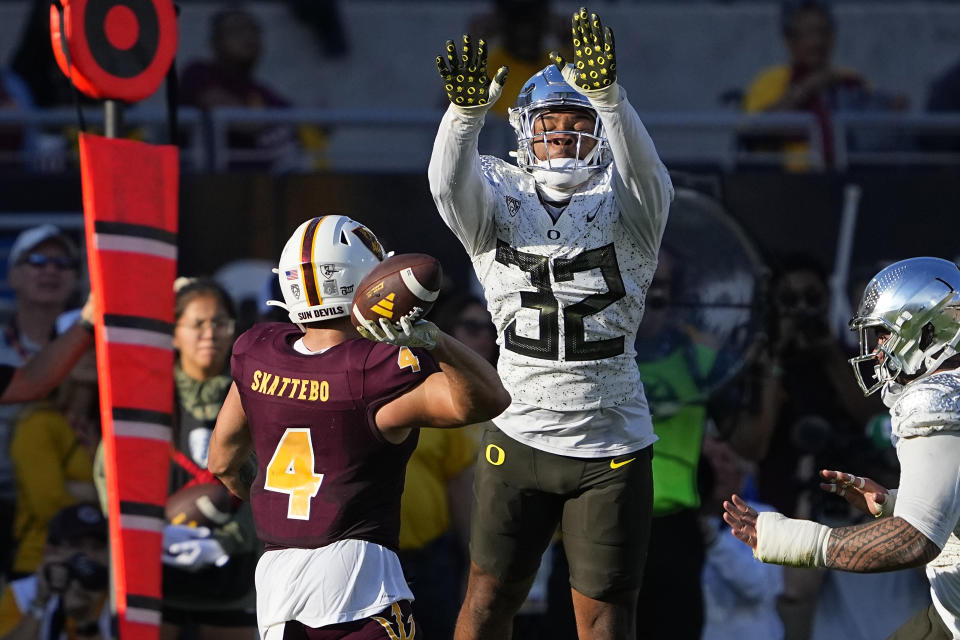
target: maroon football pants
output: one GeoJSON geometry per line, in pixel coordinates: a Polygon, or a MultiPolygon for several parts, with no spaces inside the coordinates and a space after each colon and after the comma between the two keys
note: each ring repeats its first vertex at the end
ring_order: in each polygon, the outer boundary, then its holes
{"type": "Polygon", "coordinates": [[[283,640],[423,640],[423,635],[416,635],[416,627],[410,603],[404,600],[393,604],[376,615],[354,621],[325,626],[320,628],[312,628],[294,620],[285,623],[283,640]]]}

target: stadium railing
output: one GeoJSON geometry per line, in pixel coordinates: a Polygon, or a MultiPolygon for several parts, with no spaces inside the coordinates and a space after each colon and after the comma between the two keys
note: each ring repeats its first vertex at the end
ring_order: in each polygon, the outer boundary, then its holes
{"type": "MultiPolygon", "coordinates": [[[[640,114],[666,163],[708,167],[728,171],[747,166],[777,168],[799,158],[808,170],[823,170],[831,154],[836,169],[842,171],[854,166],[941,165],[960,163],[960,114],[838,113],[833,118],[832,154],[825,152],[821,130],[813,115],[805,113],[744,114],[729,110],[705,111],[648,112],[640,114]],[[790,156],[780,149],[777,141],[803,142],[790,156]]],[[[205,112],[183,107],[178,117],[184,171],[221,172],[239,168],[257,168],[280,172],[328,169],[355,172],[423,172],[442,113],[436,109],[256,109],[224,108],[205,112]],[[304,135],[304,129],[312,129],[313,136],[304,135]]],[[[0,142],[19,140],[17,148],[0,148],[0,167],[44,172],[75,164],[77,121],[75,109],[39,111],[0,111],[0,142]]],[[[168,141],[165,111],[142,107],[128,110],[123,117],[128,137],[161,143],[168,141]]],[[[481,136],[481,152],[504,156],[516,146],[515,134],[504,120],[490,115],[481,136]]],[[[85,116],[91,130],[102,129],[102,111],[86,108],[85,116]]]]}

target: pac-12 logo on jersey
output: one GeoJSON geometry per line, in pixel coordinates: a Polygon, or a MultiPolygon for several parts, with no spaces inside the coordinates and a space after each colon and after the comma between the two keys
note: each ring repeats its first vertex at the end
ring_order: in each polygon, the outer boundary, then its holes
{"type": "Polygon", "coordinates": [[[510,196],[505,196],[506,206],[507,204],[508,211],[511,217],[515,217],[517,214],[521,206],[521,201],[517,199],[510,196]]]}
{"type": "Polygon", "coordinates": [[[403,612],[399,603],[395,602],[391,605],[393,622],[389,621],[384,617],[380,616],[372,616],[372,619],[378,622],[385,630],[390,640],[415,640],[416,628],[415,622],[412,613],[408,616],[406,622],[403,619],[403,612]]]}

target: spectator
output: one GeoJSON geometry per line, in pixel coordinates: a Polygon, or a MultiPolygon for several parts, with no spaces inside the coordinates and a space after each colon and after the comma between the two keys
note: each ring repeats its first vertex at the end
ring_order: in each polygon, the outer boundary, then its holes
{"type": "MultiPolygon", "coordinates": [[[[75,244],[54,225],[42,225],[25,230],[17,236],[8,256],[8,282],[14,293],[14,311],[0,341],[0,363],[16,367],[24,364],[55,336],[54,324],[57,317],[64,309],[70,297],[75,293],[79,264],[75,244]]],[[[9,570],[9,555],[11,547],[10,526],[13,521],[15,500],[14,473],[9,456],[10,431],[13,417],[20,409],[15,405],[0,407],[0,574],[9,570]]],[[[72,361],[44,390],[49,391],[72,366],[72,361]]],[[[83,341],[85,346],[89,345],[89,335],[83,341]]],[[[11,386],[16,381],[15,377],[10,379],[11,386]]],[[[62,366],[46,361],[47,365],[62,366]]]]}
{"type": "MultiPolygon", "coordinates": [[[[234,338],[235,316],[232,302],[225,290],[213,281],[201,279],[179,279],[176,299],[174,341],[177,357],[174,373],[175,386],[174,462],[171,466],[170,494],[191,483],[217,482],[207,470],[208,445],[216,419],[232,381],[228,371],[228,361],[234,338]]],[[[201,640],[210,640],[221,637],[256,636],[255,596],[253,573],[258,553],[258,546],[248,505],[238,511],[233,520],[212,532],[212,536],[231,559],[222,567],[207,565],[202,557],[184,565],[185,558],[167,557],[168,565],[164,567],[164,601],[163,605],[164,637],[189,629],[201,640]]]]}
{"type": "Polygon", "coordinates": [[[820,507],[810,499],[820,495],[815,486],[815,468],[842,466],[847,461],[828,458],[832,454],[842,455],[854,439],[861,437],[867,424],[883,407],[863,396],[850,376],[847,355],[827,324],[828,289],[826,273],[816,260],[804,255],[786,257],[772,283],[773,300],[772,343],[774,374],[781,377],[786,394],[785,402],[777,416],[769,452],[758,468],[759,498],[787,516],[806,515],[820,507]],[[807,487],[814,493],[796,497],[798,487],[807,487]],[[814,467],[800,460],[806,456],[818,458],[814,467]]]}
{"type": "Polygon", "coordinates": [[[14,526],[16,546],[12,569],[12,578],[24,577],[34,572],[42,562],[49,521],[61,509],[76,502],[93,502],[98,498],[93,483],[93,457],[100,440],[100,416],[95,353],[91,348],[76,365],[58,390],[54,401],[41,403],[27,409],[19,416],[14,429],[10,455],[15,468],[18,491],[17,507],[14,526]]]}
{"type": "Polygon", "coordinates": [[[106,522],[96,503],[81,503],[63,508],[51,521],[42,565],[31,575],[9,583],[0,597],[0,639],[5,640],[34,640],[38,638],[82,638],[92,640],[111,637],[109,607],[105,606],[108,588],[108,551],[106,522]]]}
{"type": "MultiPolygon", "coordinates": [[[[703,489],[704,501],[702,508],[703,528],[706,539],[706,555],[703,573],[704,621],[703,640],[739,640],[745,638],[762,638],[766,640],[783,640],[785,630],[776,610],[776,601],[783,587],[783,571],[780,567],[757,562],[748,548],[726,532],[726,527],[721,518],[723,512],[722,503],[730,494],[744,491],[750,465],[726,442],[708,436],[704,440],[702,450],[707,462],[703,489]]],[[[769,511],[773,508],[751,500],[752,507],[759,511],[769,511]]]]}
{"type": "Polygon", "coordinates": [[[464,294],[446,299],[434,312],[438,326],[490,362],[495,365],[498,358],[498,346],[496,342],[496,331],[485,303],[481,298],[471,294],[464,294]]]}
{"type": "MultiPolygon", "coordinates": [[[[842,467],[849,464],[848,456],[855,451],[869,420],[883,408],[862,395],[852,379],[846,353],[840,343],[830,332],[828,324],[828,289],[826,272],[814,259],[800,254],[786,257],[771,285],[773,300],[771,336],[771,374],[780,379],[784,393],[784,400],[774,415],[769,450],[758,466],[758,498],[789,517],[819,517],[827,504],[817,488],[816,469],[842,467]]],[[[821,578],[814,572],[799,571],[786,568],[784,591],[779,604],[788,634],[800,633],[803,638],[812,620],[821,578]]]]}
{"type": "MultiPolygon", "coordinates": [[[[209,61],[195,61],[188,65],[182,74],[180,100],[182,104],[207,110],[220,107],[281,108],[291,107],[290,101],[255,77],[254,73],[263,49],[261,25],[253,15],[244,9],[232,8],[216,13],[211,21],[210,42],[214,58],[209,61]]],[[[268,168],[279,170],[303,168],[296,129],[288,125],[250,125],[233,125],[229,131],[227,141],[233,160],[229,163],[230,169],[247,169],[268,168]]]]}
{"type": "MultiPolygon", "coordinates": [[[[786,0],[782,3],[780,26],[789,57],[788,63],[767,68],[761,71],[752,82],[744,99],[744,109],[748,112],[800,111],[814,114],[821,132],[825,161],[828,166],[832,164],[834,139],[830,113],[835,111],[880,108],[903,110],[907,105],[903,96],[891,96],[875,91],[858,71],[834,65],[833,52],[836,33],[833,15],[824,0],[786,0]]],[[[788,154],[786,159],[787,167],[793,169],[805,169],[808,146],[803,139],[780,138],[772,145],[788,154]]],[[[770,147],[770,138],[765,138],[757,144],[762,147],[770,147]]]]}

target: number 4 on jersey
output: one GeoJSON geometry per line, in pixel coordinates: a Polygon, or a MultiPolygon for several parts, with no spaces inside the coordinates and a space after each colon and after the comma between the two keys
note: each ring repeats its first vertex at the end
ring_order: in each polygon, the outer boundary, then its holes
{"type": "Polygon", "coordinates": [[[306,428],[287,428],[284,433],[266,469],[265,490],[289,494],[288,519],[308,520],[310,515],[311,500],[318,492],[324,476],[314,472],[315,461],[310,430],[306,428]]]}
{"type": "Polygon", "coordinates": [[[418,357],[407,347],[401,347],[399,351],[398,359],[397,363],[399,368],[403,368],[410,367],[413,372],[419,372],[421,369],[418,357]]]}

